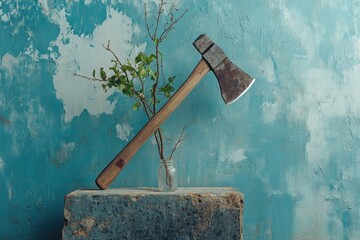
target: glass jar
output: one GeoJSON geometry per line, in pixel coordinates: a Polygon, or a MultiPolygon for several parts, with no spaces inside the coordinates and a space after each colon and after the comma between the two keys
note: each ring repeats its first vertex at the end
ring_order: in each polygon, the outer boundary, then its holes
{"type": "Polygon", "coordinates": [[[160,159],[160,163],[158,171],[158,185],[159,191],[166,192],[176,191],[177,189],[177,177],[175,165],[173,160],[171,159],[160,159]]]}

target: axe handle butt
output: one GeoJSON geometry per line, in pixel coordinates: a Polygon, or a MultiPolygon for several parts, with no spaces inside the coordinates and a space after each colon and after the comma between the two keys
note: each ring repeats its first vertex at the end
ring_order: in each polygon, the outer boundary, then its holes
{"type": "Polygon", "coordinates": [[[150,120],[125,147],[107,166],[99,175],[96,180],[97,186],[101,189],[107,189],[112,182],[117,176],[125,166],[131,158],[138,150],[142,145],[160,126],[171,114],[180,104],[184,99],[191,91],[210,70],[210,67],[204,59],[201,59],[200,61],[188,78],[152,119],[150,120]]]}

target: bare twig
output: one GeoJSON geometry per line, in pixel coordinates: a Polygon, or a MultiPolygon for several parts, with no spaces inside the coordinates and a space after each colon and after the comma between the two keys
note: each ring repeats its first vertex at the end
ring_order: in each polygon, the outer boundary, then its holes
{"type": "Polygon", "coordinates": [[[108,43],[106,47],[103,43],[102,46],[103,46],[105,50],[109,51],[115,58],[116,60],[119,64],[121,66],[123,65],[119,58],[118,57],[112,50],[110,47],[110,40],[108,40],[108,43]]]}
{"type": "Polygon", "coordinates": [[[156,18],[155,16],[156,21],[155,28],[153,35],[153,39],[156,39],[158,29],[160,21],[161,15],[163,12],[163,7],[165,3],[164,0],[161,0],[161,1],[158,6],[158,11],[157,15],[158,14],[156,18]]]}
{"type": "Polygon", "coordinates": [[[185,135],[185,130],[192,125],[192,122],[189,122],[185,124],[181,132],[180,136],[174,146],[169,157],[169,159],[172,159],[172,157],[174,153],[178,147],[181,142],[185,140],[188,136],[189,135],[185,135]]]}
{"type": "Polygon", "coordinates": [[[144,15],[145,21],[147,32],[150,38],[154,41],[154,39],[150,31],[150,30],[153,25],[149,25],[148,18],[147,16],[148,12],[146,3],[144,3],[144,7],[145,13],[144,15]]]}
{"type": "Polygon", "coordinates": [[[78,73],[73,73],[73,75],[79,77],[93,81],[102,82],[106,82],[106,80],[101,79],[94,77],[89,77],[84,75],[76,74],[78,73]]]}
{"type": "Polygon", "coordinates": [[[182,19],[187,12],[189,10],[185,10],[179,17],[174,20],[173,17],[172,12],[171,15],[169,26],[166,27],[162,33],[159,38],[159,42],[162,42],[167,36],[169,32],[173,29],[174,29],[174,25],[181,19],[182,19]]]}

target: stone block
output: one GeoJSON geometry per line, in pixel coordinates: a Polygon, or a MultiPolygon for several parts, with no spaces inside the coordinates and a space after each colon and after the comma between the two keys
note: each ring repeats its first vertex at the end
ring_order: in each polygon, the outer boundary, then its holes
{"type": "Polygon", "coordinates": [[[131,240],[142,239],[215,239],[242,239],[243,197],[242,193],[232,188],[180,188],[174,192],[159,192],[155,189],[142,188],[138,189],[83,190],[77,190],[65,196],[63,240],[78,239],[126,239],[131,240]]]}

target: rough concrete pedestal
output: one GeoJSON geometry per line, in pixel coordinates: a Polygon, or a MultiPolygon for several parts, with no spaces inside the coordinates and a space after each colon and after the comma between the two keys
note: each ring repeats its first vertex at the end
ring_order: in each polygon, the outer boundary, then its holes
{"type": "Polygon", "coordinates": [[[138,189],[85,190],[76,190],[65,197],[65,207],[64,211],[65,223],[63,230],[63,240],[78,239],[126,239],[130,240],[141,239],[212,239],[216,240],[235,239],[242,239],[243,197],[242,193],[232,188],[181,188],[174,192],[159,192],[155,189],[138,189]]]}

